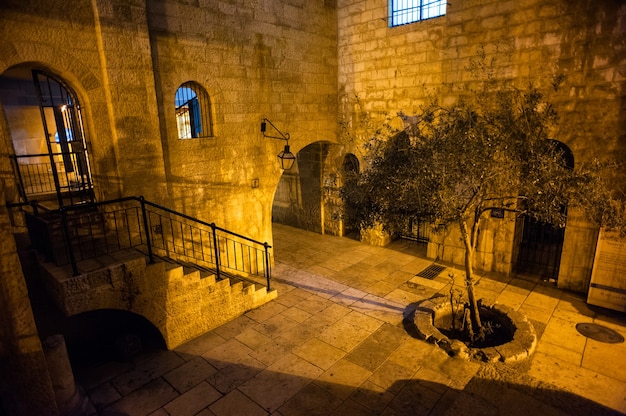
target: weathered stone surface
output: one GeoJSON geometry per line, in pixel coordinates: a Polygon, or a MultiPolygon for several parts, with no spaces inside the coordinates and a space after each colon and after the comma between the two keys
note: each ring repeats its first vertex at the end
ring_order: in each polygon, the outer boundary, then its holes
{"type": "Polygon", "coordinates": [[[492,307],[485,306],[481,299],[479,303],[481,308],[490,308],[492,313],[497,313],[505,320],[504,325],[509,326],[514,338],[511,341],[495,347],[477,348],[470,348],[460,341],[456,340],[451,340],[440,332],[435,325],[442,315],[450,315],[450,303],[445,297],[439,297],[420,302],[419,309],[415,312],[414,321],[417,331],[425,339],[438,345],[450,354],[468,359],[474,357],[490,362],[501,361],[508,363],[522,360],[530,356],[536,348],[537,338],[533,326],[524,315],[505,305],[495,303],[492,307]]]}
{"type": "Polygon", "coordinates": [[[275,298],[278,293],[274,290],[268,293],[265,287],[260,287],[257,291],[254,285],[244,287],[243,282],[237,282],[232,285],[228,278],[216,282],[215,277],[202,277],[197,270],[190,269],[188,274],[184,273],[182,266],[167,269],[157,264],[147,264],[143,258],[139,263],[134,261],[128,267],[123,263],[113,265],[110,272],[99,270],[76,277],[63,276],[55,266],[47,264],[42,268],[46,286],[57,289],[50,292],[53,299],[68,316],[96,309],[118,309],[131,311],[145,317],[157,327],[163,336],[168,348],[173,348],[275,298]],[[114,273],[117,277],[105,286],[102,277],[114,273]],[[94,286],[88,285],[91,280],[99,283],[94,286]],[[63,280],[59,282],[59,275],[63,280]]]}
{"type": "MultiPolygon", "coordinates": [[[[625,50],[620,41],[626,30],[620,18],[624,12],[624,4],[596,3],[589,7],[569,1],[519,3],[481,2],[479,8],[472,2],[448,6],[446,16],[397,27],[388,27],[389,21],[383,18],[387,11],[377,3],[364,3],[358,0],[344,0],[338,8],[340,64],[338,68],[340,99],[350,104],[341,108],[342,118],[348,122],[351,137],[369,138],[366,125],[379,125],[386,118],[391,118],[400,111],[411,117],[434,94],[445,105],[457,102],[460,97],[479,87],[480,78],[473,77],[468,69],[483,46],[488,60],[497,63],[489,75],[524,89],[530,83],[539,88],[555,106],[560,119],[550,138],[563,142],[572,150],[576,166],[596,156],[616,160],[624,160],[626,148],[617,142],[624,136],[622,100],[626,93],[623,84],[625,50]],[[564,75],[564,82],[556,92],[553,88],[554,76],[564,75]],[[585,48],[580,36],[592,39],[597,48],[585,48]],[[386,45],[382,50],[370,45],[380,45],[381,33],[386,45]],[[360,112],[367,112],[367,120],[360,112]]],[[[568,216],[558,281],[560,287],[584,293],[588,287],[597,229],[573,209],[568,216]]],[[[474,262],[478,269],[508,273],[512,271],[517,233],[514,213],[505,213],[505,218],[489,218],[482,225],[474,262]]],[[[464,248],[455,226],[449,233],[432,235],[427,256],[458,264],[463,264],[464,248]]],[[[626,171],[621,167],[612,179],[623,184],[626,171]]],[[[357,140],[346,150],[357,149],[361,141],[357,140]]]]}

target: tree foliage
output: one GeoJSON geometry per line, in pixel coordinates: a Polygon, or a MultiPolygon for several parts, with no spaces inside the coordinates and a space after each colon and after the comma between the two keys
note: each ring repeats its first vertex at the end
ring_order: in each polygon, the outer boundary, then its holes
{"type": "Polygon", "coordinates": [[[466,249],[466,280],[474,328],[482,328],[473,293],[473,256],[478,237],[478,231],[488,212],[495,208],[527,215],[560,227],[565,227],[566,207],[580,206],[590,219],[599,225],[617,225],[624,220],[623,205],[617,199],[601,174],[611,163],[592,160],[573,166],[565,147],[550,138],[550,130],[559,121],[555,109],[535,87],[529,86],[525,91],[513,88],[487,89],[458,100],[454,105],[442,106],[433,98],[417,115],[409,117],[399,113],[404,122],[403,128],[394,128],[390,118],[367,143],[367,156],[364,170],[346,181],[343,190],[347,217],[365,229],[379,223],[392,232],[403,228],[408,218],[429,218],[442,227],[458,226],[466,249]]]}

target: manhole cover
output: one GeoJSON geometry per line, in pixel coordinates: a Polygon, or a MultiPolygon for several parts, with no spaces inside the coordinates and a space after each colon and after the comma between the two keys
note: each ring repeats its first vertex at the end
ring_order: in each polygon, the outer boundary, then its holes
{"type": "Polygon", "coordinates": [[[617,332],[611,329],[601,325],[592,323],[578,323],[575,328],[584,336],[600,342],[609,343],[619,343],[624,342],[624,337],[617,332]]]}
{"type": "Polygon", "coordinates": [[[429,266],[417,274],[415,275],[417,276],[428,279],[433,279],[446,268],[444,266],[433,264],[434,265],[429,266]]]}

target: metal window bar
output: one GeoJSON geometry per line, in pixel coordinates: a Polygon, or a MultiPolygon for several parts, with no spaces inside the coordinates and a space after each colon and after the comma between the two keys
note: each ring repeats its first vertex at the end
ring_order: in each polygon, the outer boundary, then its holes
{"type": "Polygon", "coordinates": [[[447,2],[444,0],[390,0],[389,6],[390,8],[390,20],[389,24],[391,27],[398,26],[445,15],[447,2]]]}
{"type": "Polygon", "coordinates": [[[182,84],[177,90],[175,98],[175,110],[179,139],[186,139],[213,136],[212,116],[210,98],[204,89],[199,84],[190,81],[182,84]]]}

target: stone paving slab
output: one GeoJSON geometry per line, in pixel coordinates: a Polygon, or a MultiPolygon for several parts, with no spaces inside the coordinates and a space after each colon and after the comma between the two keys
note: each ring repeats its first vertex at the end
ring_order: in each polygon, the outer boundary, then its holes
{"type": "Polygon", "coordinates": [[[573,329],[578,322],[598,322],[626,335],[625,314],[615,314],[587,305],[583,296],[563,292],[531,276],[513,277],[490,273],[481,273],[478,287],[498,302],[526,314],[537,330],[539,341],[534,356],[515,365],[481,363],[449,357],[442,349],[415,338],[403,320],[410,314],[412,304],[449,291],[450,283],[446,270],[433,280],[418,278],[414,275],[433,262],[420,256],[419,246],[394,243],[384,248],[365,245],[348,239],[324,236],[276,224],[274,286],[279,294],[277,299],[173,350],[148,353],[128,363],[107,363],[79,373],[76,378],[83,385],[102,416],[157,416],[192,415],[201,416],[262,415],[283,416],[338,415],[342,416],[375,415],[397,416],[432,415],[613,415],[626,413],[626,366],[622,358],[626,352],[624,344],[604,344],[584,338],[573,329]]]}

